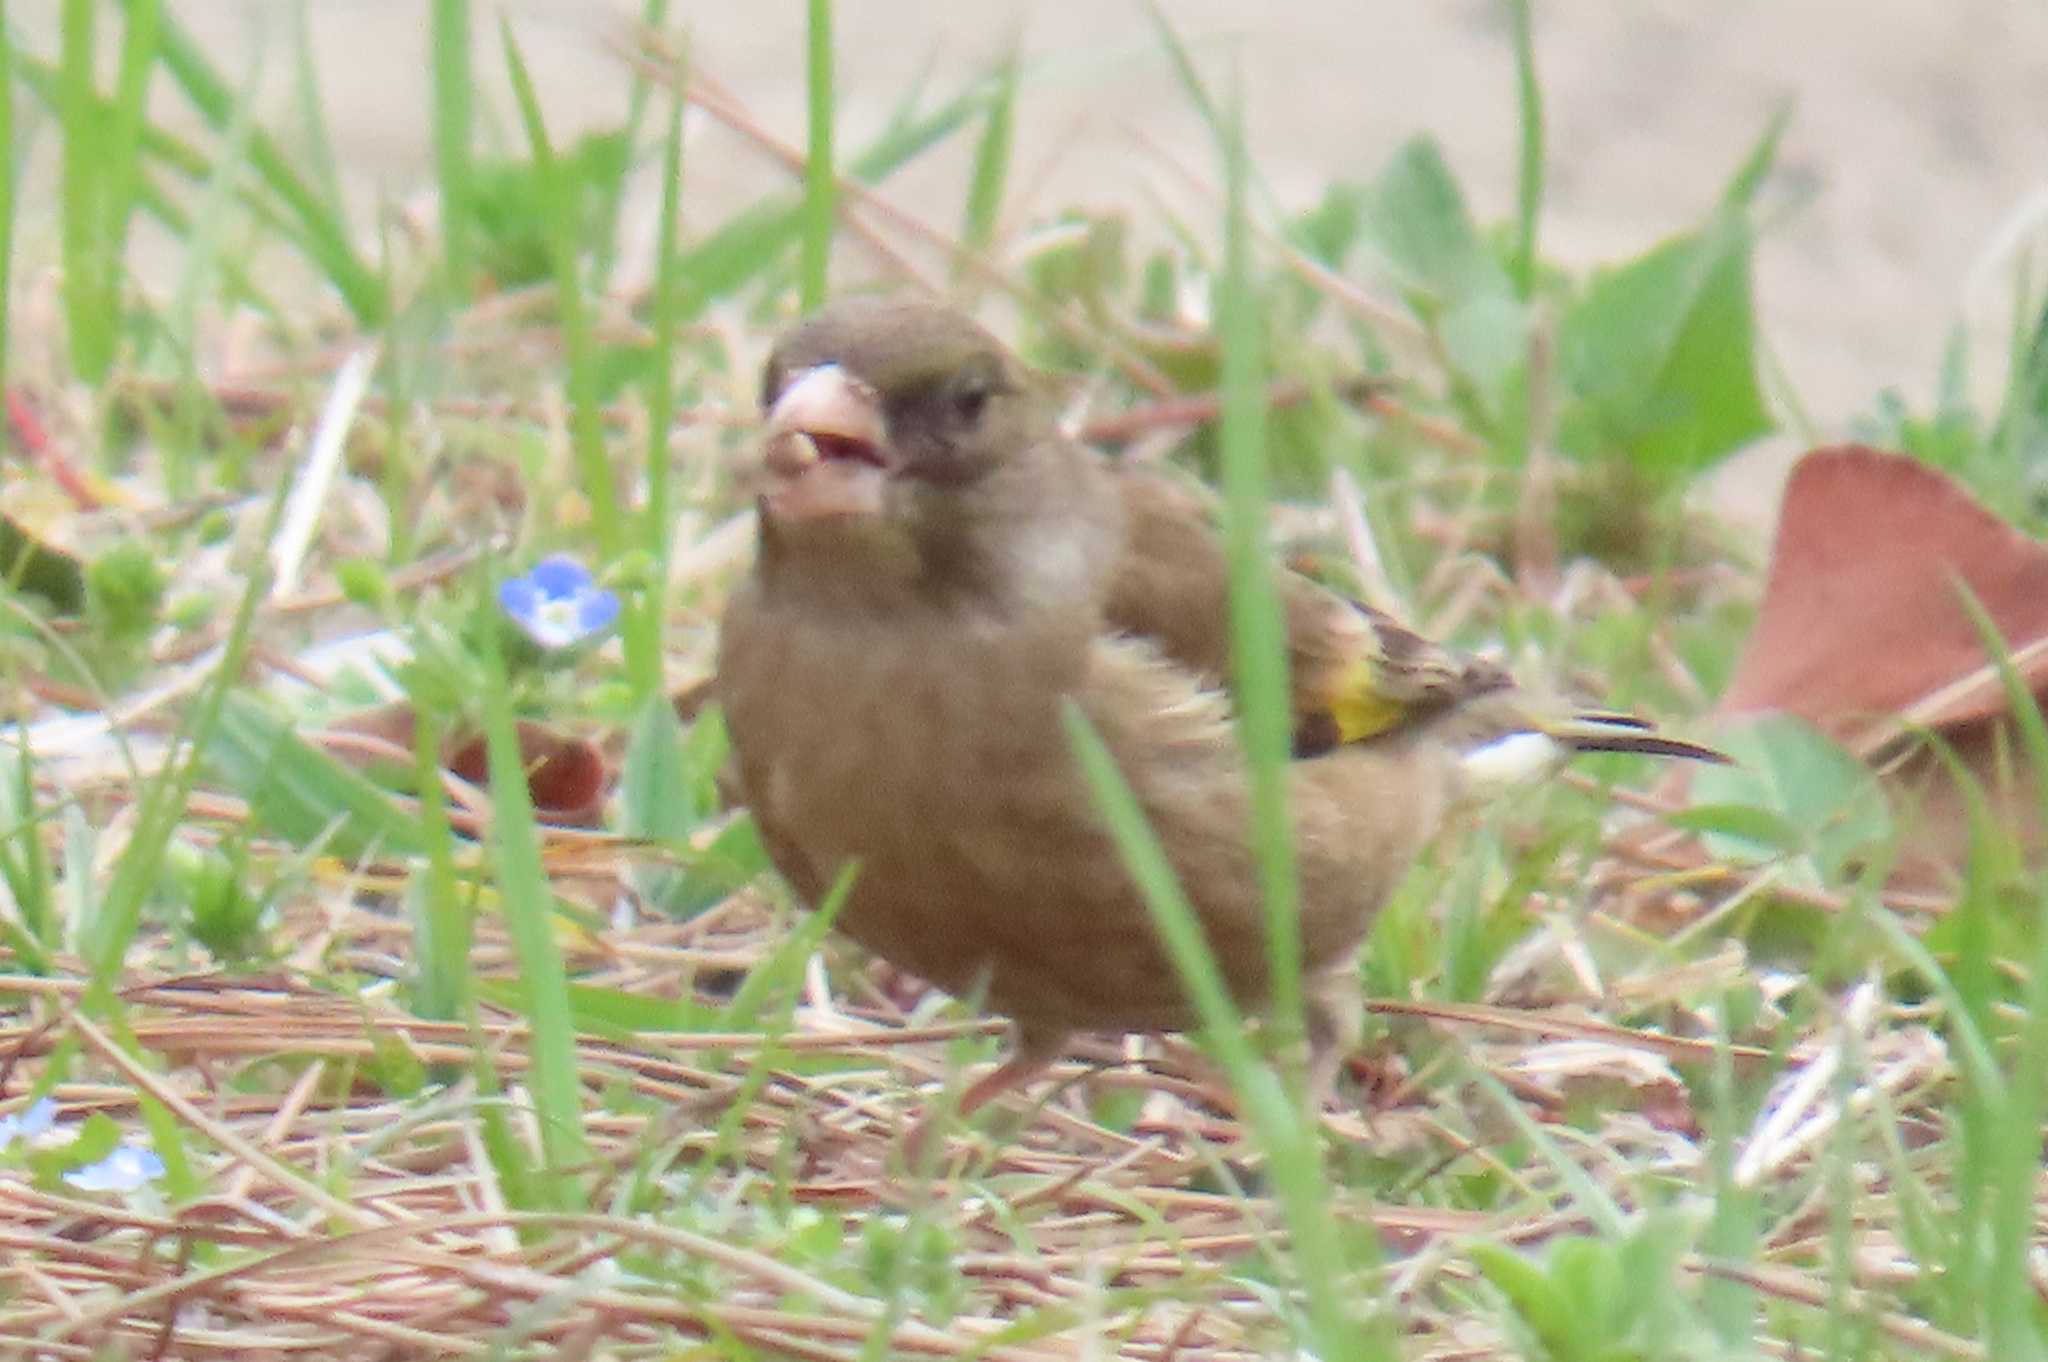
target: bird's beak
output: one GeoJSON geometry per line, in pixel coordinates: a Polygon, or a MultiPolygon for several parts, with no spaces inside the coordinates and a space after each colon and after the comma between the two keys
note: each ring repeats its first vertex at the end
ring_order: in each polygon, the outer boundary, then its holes
{"type": "Polygon", "coordinates": [[[885,482],[890,466],[880,400],[872,388],[837,365],[825,364],[800,372],[781,394],[768,412],[762,458],[768,485],[761,499],[763,509],[778,520],[788,521],[873,515],[881,510],[885,482]]]}

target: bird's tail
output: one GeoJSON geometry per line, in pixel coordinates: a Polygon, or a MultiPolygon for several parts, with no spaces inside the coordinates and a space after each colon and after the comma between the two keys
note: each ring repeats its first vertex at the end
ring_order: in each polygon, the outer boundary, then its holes
{"type": "Polygon", "coordinates": [[[1586,711],[1560,722],[1545,725],[1542,730],[1547,736],[1569,748],[1573,753],[1622,752],[1701,761],[1716,764],[1729,764],[1731,759],[1721,752],[1704,745],[1662,734],[1649,721],[1628,713],[1586,711]]]}

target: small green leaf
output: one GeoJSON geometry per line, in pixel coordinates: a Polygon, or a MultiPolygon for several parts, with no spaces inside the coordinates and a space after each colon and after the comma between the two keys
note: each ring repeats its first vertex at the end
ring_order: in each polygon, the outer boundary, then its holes
{"type": "Polygon", "coordinates": [[[1582,1236],[1565,1238],[1554,1244],[1549,1253],[1549,1276],[1559,1300],[1565,1307],[1575,1346],[1561,1356],[1601,1355],[1620,1342],[1626,1287],[1615,1246],[1601,1239],[1582,1236]]]}
{"type": "Polygon", "coordinates": [[[1753,241],[1747,219],[1737,211],[1724,210],[1700,230],[1677,237],[1597,277],[1560,325],[1560,364],[1570,397],[1560,420],[1557,442],[1565,452],[1584,461],[1624,458],[1654,477],[1674,483],[1713,464],[1718,458],[1773,428],[1757,381],[1750,262],[1753,241]]]}
{"type": "Polygon", "coordinates": [[[603,221],[605,203],[629,164],[629,149],[623,130],[587,133],[548,163],[536,156],[476,161],[470,168],[465,212],[450,215],[463,218],[481,270],[501,289],[540,283],[549,278],[554,267],[549,233],[556,224],[550,218],[558,203],[575,241],[589,241],[603,221]],[[552,187],[545,177],[555,175],[552,187]]]}
{"type": "Polygon", "coordinates": [[[1758,858],[1777,853],[1792,853],[1800,850],[1804,840],[1802,830],[1786,817],[1768,808],[1750,804],[1725,803],[1709,804],[1696,802],[1689,807],[1674,811],[1665,819],[1672,826],[1700,833],[1713,834],[1727,843],[1747,842],[1755,845],[1758,858]]]}
{"type": "Polygon", "coordinates": [[[235,963],[257,954],[262,943],[259,934],[265,902],[246,888],[247,859],[245,846],[236,843],[231,852],[175,840],[166,850],[166,870],[171,880],[182,889],[189,908],[189,932],[218,962],[235,963]]]}
{"type": "Polygon", "coordinates": [[[1524,415],[1518,396],[1523,390],[1532,312],[1527,305],[1506,294],[1486,293],[1460,299],[1442,313],[1437,327],[1446,358],[1478,398],[1488,421],[1501,424],[1520,421],[1524,415]]]}
{"type": "MultiPolygon", "coordinates": [[[[1130,278],[1128,226],[1120,217],[1092,217],[1070,212],[1042,232],[1025,265],[1026,277],[1037,296],[1053,304],[1077,303],[1091,315],[1108,315],[1117,305],[1130,278]]],[[[1060,354],[1073,343],[1055,328],[1046,328],[1045,343],[1060,354]]]]}
{"type": "Polygon", "coordinates": [[[1467,1246],[1466,1254],[1493,1286],[1503,1294],[1516,1317],[1551,1357],[1572,1357],[1576,1335],[1570,1305],[1556,1282],[1541,1268],[1517,1251],[1486,1241],[1477,1241],[1467,1246]]]}
{"type": "MultiPolygon", "coordinates": [[[[661,844],[681,843],[702,817],[701,782],[695,780],[685,750],[685,733],[668,696],[658,691],[649,695],[633,725],[620,774],[621,831],[628,836],[661,844]]],[[[631,874],[636,888],[644,900],[657,911],[669,912],[684,887],[681,876],[665,866],[634,865],[631,874]]]]}
{"type": "Polygon", "coordinates": [[[1707,823],[1722,818],[1723,827],[1702,830],[1712,854],[1735,861],[1753,861],[1778,857],[1790,847],[1802,856],[1793,874],[1808,887],[1837,881],[1892,834],[1889,808],[1870,770],[1806,721],[1774,713],[1717,734],[1717,742],[1736,764],[1702,768],[1693,775],[1692,795],[1708,812],[1707,823]],[[1752,810],[1746,828],[1734,826],[1743,816],[1714,813],[1731,805],[1752,810]]]}
{"type": "Polygon", "coordinates": [[[165,577],[154,551],[142,542],[129,539],[108,549],[93,562],[87,574],[88,606],[94,624],[112,637],[131,638],[146,634],[156,626],[165,591],[165,577]]]}
{"type": "Polygon", "coordinates": [[[124,1129],[104,1111],[93,1111],[80,1122],[77,1135],[70,1143],[52,1148],[35,1149],[30,1155],[29,1162],[36,1185],[44,1191],[62,1191],[62,1175],[105,1159],[123,1142],[124,1129]]]}
{"type": "Polygon", "coordinates": [[[840,1260],[847,1238],[847,1222],[844,1217],[819,1211],[816,1207],[799,1206],[792,1215],[788,1232],[779,1255],[785,1261],[798,1264],[835,1264],[840,1260]]]}
{"type": "Polygon", "coordinates": [[[0,514],[0,579],[8,588],[41,596],[59,614],[75,614],[84,608],[87,596],[85,571],[71,555],[45,545],[12,518],[0,514]]]}
{"type": "Polygon", "coordinates": [[[1406,144],[1365,194],[1363,217],[1364,234],[1393,272],[1400,287],[1419,298],[1429,312],[1475,298],[1514,298],[1512,285],[1504,269],[1477,232],[1460,189],[1433,138],[1419,137],[1406,144]]]}
{"type": "Polygon", "coordinates": [[[402,1034],[389,1028],[377,1027],[370,1031],[371,1053],[364,1067],[366,1076],[392,1097],[407,1098],[418,1095],[427,1084],[427,1069],[402,1034]]]}
{"type": "Polygon", "coordinates": [[[25,730],[16,729],[18,747],[0,744],[0,877],[14,905],[14,921],[0,916],[0,939],[19,956],[28,972],[42,974],[50,968],[50,952],[60,944],[63,916],[59,907],[52,858],[43,837],[43,820],[56,821],[56,811],[39,808],[34,749],[25,730]]]}
{"type": "Polygon", "coordinates": [[[219,724],[202,745],[206,762],[216,775],[247,798],[257,820],[272,832],[304,847],[331,833],[325,849],[348,858],[375,846],[390,854],[420,854],[426,849],[417,823],[401,813],[381,788],[298,737],[291,723],[251,696],[237,692],[225,696],[219,724]]]}
{"type": "Polygon", "coordinates": [[[690,856],[690,866],[703,882],[703,895],[728,894],[747,884],[771,867],[753,817],[744,813],[727,824],[704,848],[690,856]]]}
{"type": "Polygon", "coordinates": [[[1343,267],[1363,228],[1365,190],[1354,183],[1338,182],[1325,188],[1322,199],[1313,207],[1298,215],[1287,230],[1287,239],[1316,262],[1333,269],[1343,267]]]}
{"type": "Polygon", "coordinates": [[[337,584],[347,599],[354,604],[381,611],[389,607],[394,596],[384,566],[370,558],[356,557],[337,563],[334,570],[337,584]]]}
{"type": "Polygon", "coordinates": [[[1612,1315],[1616,1335],[1639,1341],[1644,1337],[1673,1341],[1690,1333],[1706,1338],[1705,1322],[1676,1287],[1681,1261],[1693,1251],[1707,1223],[1702,1206],[1683,1209],[1661,1208],[1651,1210],[1635,1224],[1614,1254],[1621,1285],[1612,1315]]]}

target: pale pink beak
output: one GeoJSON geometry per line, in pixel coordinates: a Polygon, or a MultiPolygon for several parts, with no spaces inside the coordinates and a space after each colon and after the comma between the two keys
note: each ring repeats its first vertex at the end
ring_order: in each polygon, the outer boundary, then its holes
{"type": "Polygon", "coordinates": [[[827,364],[804,371],[784,390],[768,414],[764,462],[772,474],[793,475],[821,460],[848,459],[886,468],[883,446],[885,434],[879,401],[873,389],[837,365],[827,364]]]}

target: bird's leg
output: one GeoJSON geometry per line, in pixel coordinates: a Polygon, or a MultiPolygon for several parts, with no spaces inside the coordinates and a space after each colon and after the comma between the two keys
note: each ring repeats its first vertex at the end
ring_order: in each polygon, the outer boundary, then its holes
{"type": "MultiPolygon", "coordinates": [[[[958,1100],[956,1114],[963,1121],[992,1100],[1026,1084],[1044,1073],[1064,1052],[1067,1036],[1064,1031],[1046,1032],[1015,1023],[1010,1052],[998,1067],[971,1083],[958,1100]]],[[[906,1134],[904,1148],[906,1163],[914,1169],[919,1165],[924,1148],[943,1113],[936,1103],[930,1105],[906,1134]]]]}
{"type": "Polygon", "coordinates": [[[1347,1058],[1355,1048],[1363,1030],[1364,1010],[1355,970],[1347,963],[1344,969],[1310,981],[1304,997],[1304,1020],[1309,1051],[1306,1096],[1312,1117],[1318,1115],[1334,1092],[1336,1081],[1347,1058]]]}

